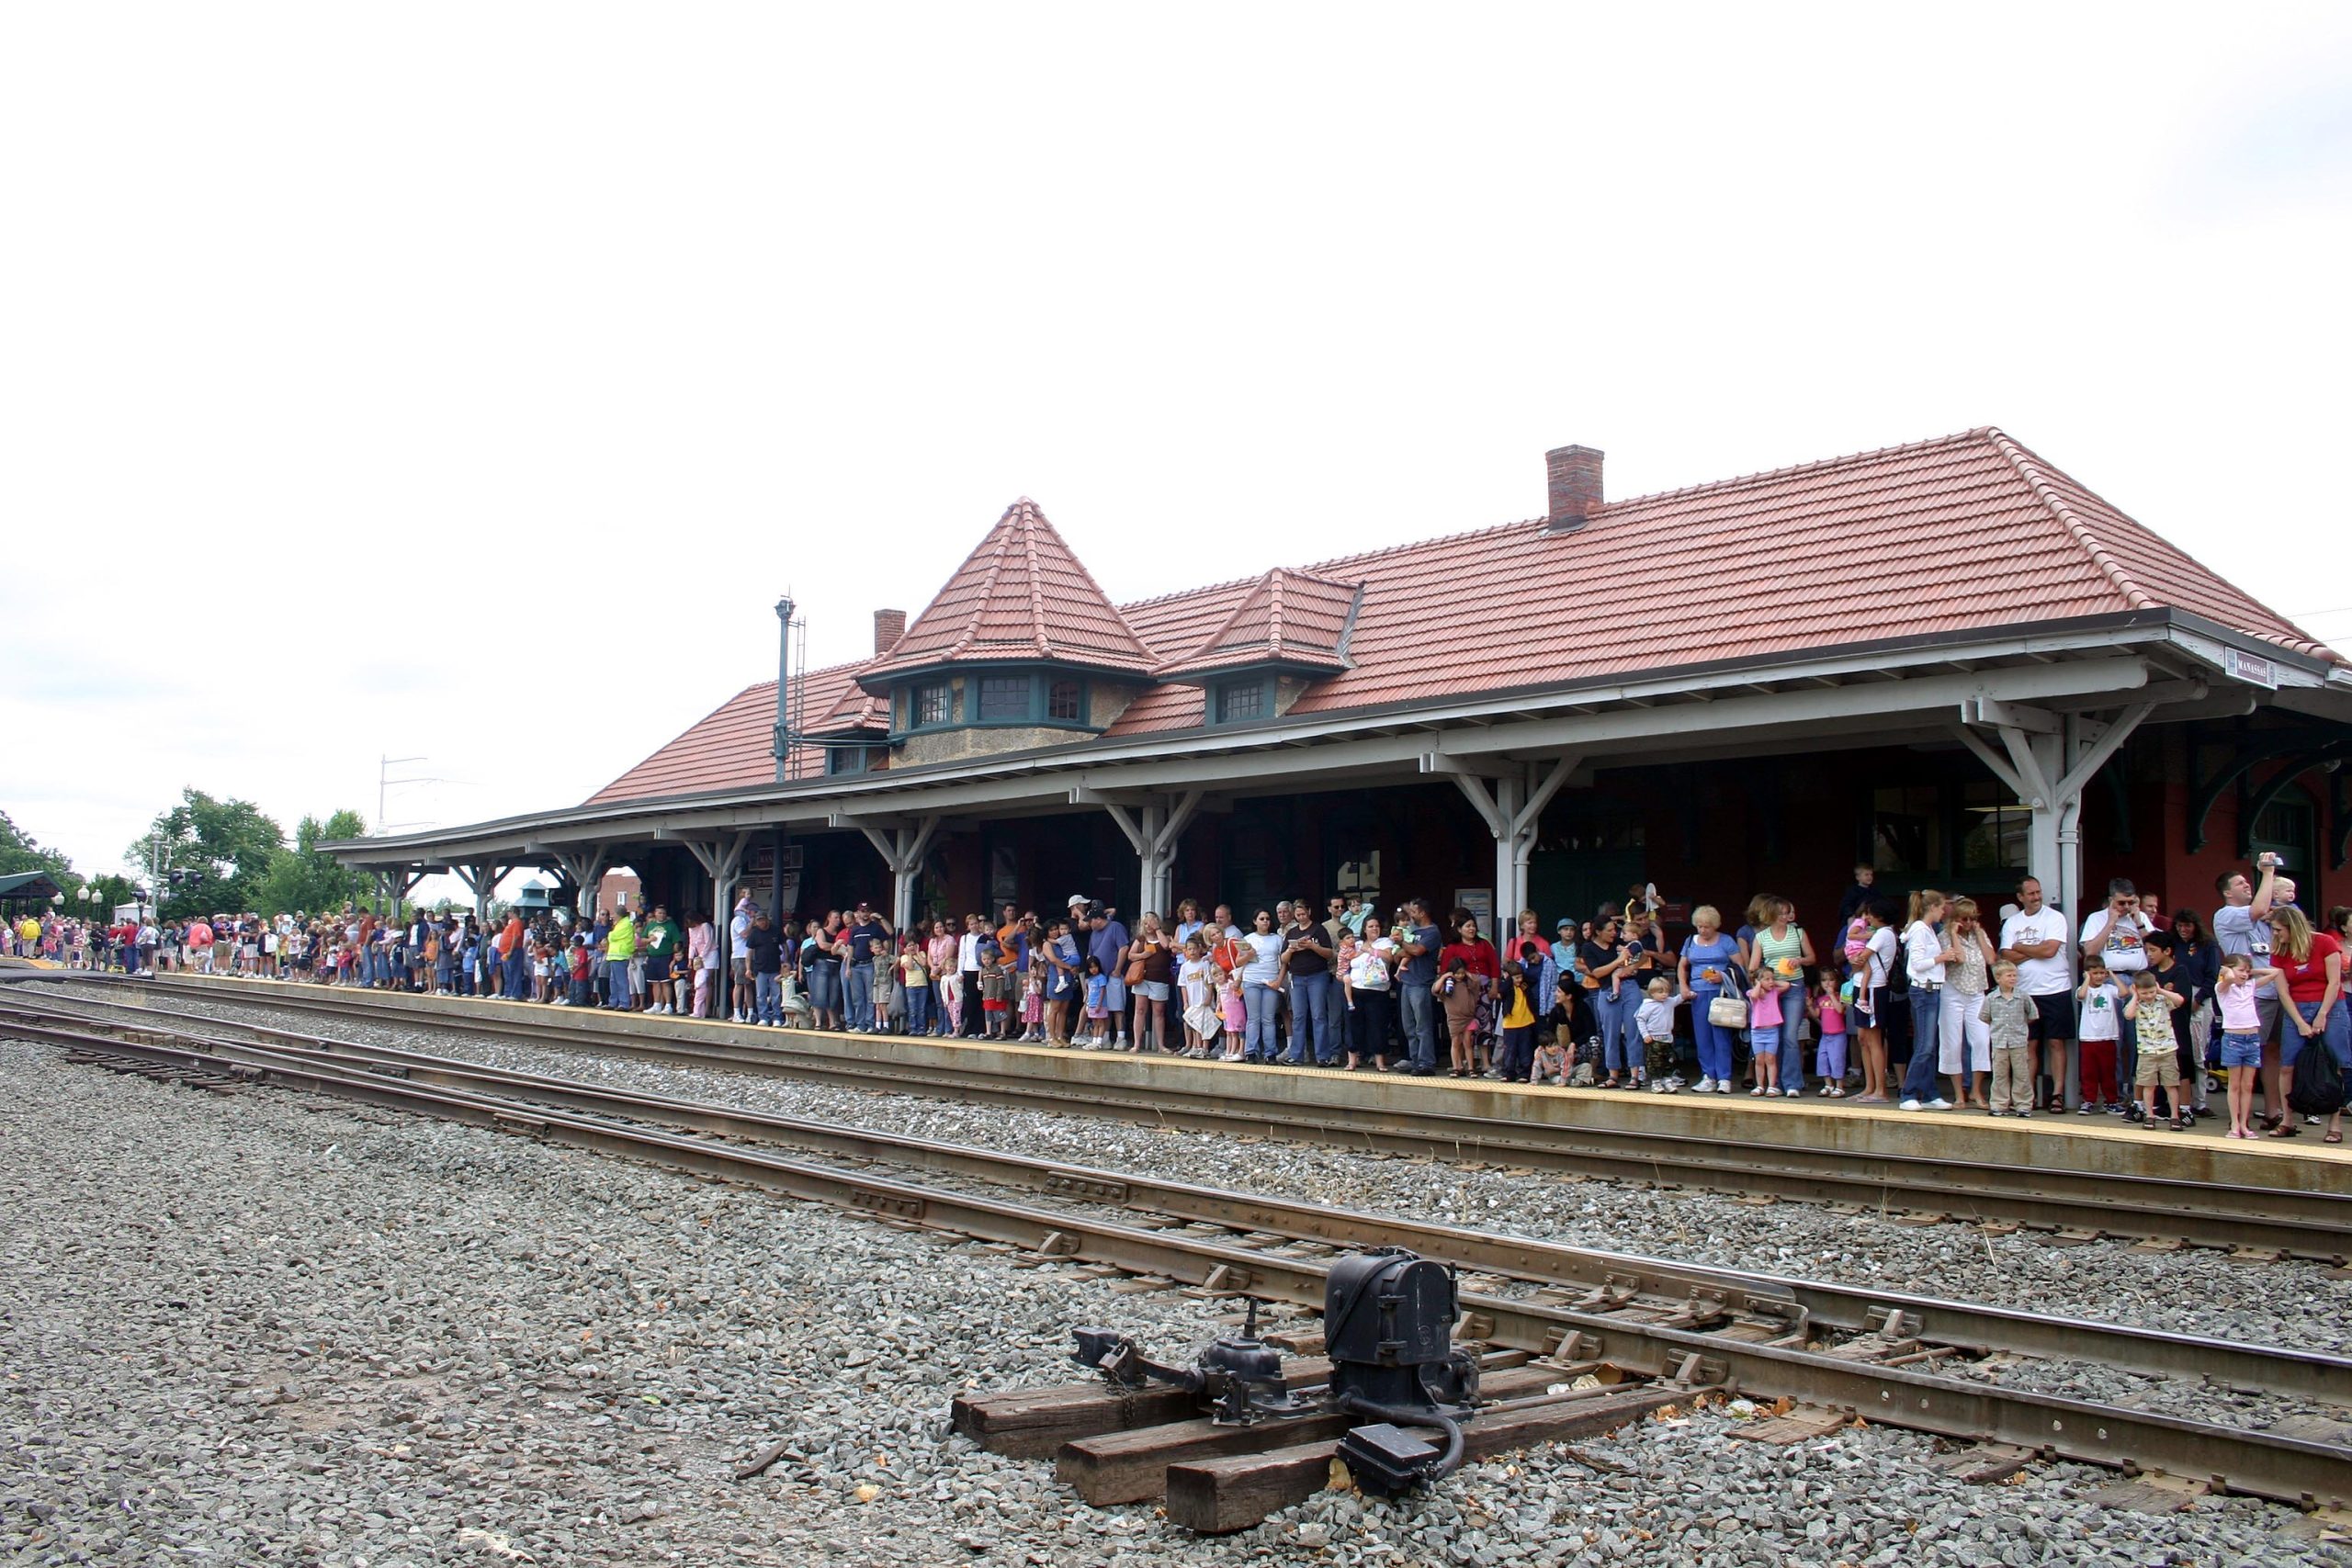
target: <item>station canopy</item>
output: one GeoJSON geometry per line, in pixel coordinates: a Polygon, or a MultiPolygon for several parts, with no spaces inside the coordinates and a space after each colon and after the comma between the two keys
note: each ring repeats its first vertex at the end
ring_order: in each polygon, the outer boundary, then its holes
{"type": "Polygon", "coordinates": [[[0,875],[0,903],[10,904],[47,903],[65,891],[50,873],[38,871],[0,875]]]}

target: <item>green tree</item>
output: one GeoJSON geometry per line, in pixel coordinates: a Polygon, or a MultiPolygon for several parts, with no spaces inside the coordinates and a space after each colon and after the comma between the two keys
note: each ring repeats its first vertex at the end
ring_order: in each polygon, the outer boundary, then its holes
{"type": "Polygon", "coordinates": [[[332,814],[324,822],[307,815],[298,822],[294,847],[275,852],[251,907],[259,914],[340,910],[345,902],[362,899],[369,890],[367,877],[316,849],[319,843],[364,837],[365,822],[357,812],[345,809],[332,814]]]}
{"type": "Polygon", "coordinates": [[[126,861],[143,877],[152,864],[167,863],[170,869],[200,872],[204,880],[194,887],[173,887],[167,879],[157,890],[164,915],[178,916],[223,910],[259,910],[259,891],[285,841],[284,830],[254,804],[240,799],[220,800],[191,787],[184,790],[182,802],[158,816],[152,827],[125,851],[126,861]]]}
{"type": "Polygon", "coordinates": [[[69,858],[57,852],[42,848],[36,840],[17,828],[4,809],[0,811],[0,875],[39,871],[51,873],[63,886],[69,880],[76,885],[81,879],[74,876],[69,858]]]}

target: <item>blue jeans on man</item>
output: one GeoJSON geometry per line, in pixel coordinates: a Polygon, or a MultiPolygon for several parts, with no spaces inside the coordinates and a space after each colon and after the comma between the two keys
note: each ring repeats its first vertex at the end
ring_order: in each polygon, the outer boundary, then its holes
{"type": "Polygon", "coordinates": [[[872,999],[874,966],[870,960],[863,964],[852,963],[843,967],[845,1023],[850,1032],[869,1032],[873,1030],[872,999]]]}
{"type": "Polygon", "coordinates": [[[770,973],[754,975],[755,991],[754,1019],[756,1022],[779,1026],[782,1021],[780,974],[770,973]]]}
{"type": "Polygon", "coordinates": [[[1430,986],[1425,983],[1403,982],[1399,987],[1401,1025],[1411,1071],[1421,1077],[1435,1074],[1438,1046],[1438,1022],[1430,986]]]}
{"type": "Polygon", "coordinates": [[[627,1010],[632,998],[628,964],[623,961],[608,963],[607,967],[609,1007],[627,1010]]]}
{"type": "Polygon", "coordinates": [[[503,962],[505,995],[517,1000],[528,999],[530,994],[526,954],[519,942],[513,952],[506,955],[503,962]]]}

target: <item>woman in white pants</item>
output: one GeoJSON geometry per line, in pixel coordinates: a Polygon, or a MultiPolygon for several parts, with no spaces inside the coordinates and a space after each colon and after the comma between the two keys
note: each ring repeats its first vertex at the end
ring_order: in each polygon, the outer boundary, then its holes
{"type": "Polygon", "coordinates": [[[1996,953],[1973,899],[1962,896],[1951,901],[1942,959],[1945,968],[1939,1031],[1939,1068],[1952,1078],[1954,1103],[1990,1106],[1984,1082],[1991,1066],[1988,1027],[1980,1015],[1996,953]]]}

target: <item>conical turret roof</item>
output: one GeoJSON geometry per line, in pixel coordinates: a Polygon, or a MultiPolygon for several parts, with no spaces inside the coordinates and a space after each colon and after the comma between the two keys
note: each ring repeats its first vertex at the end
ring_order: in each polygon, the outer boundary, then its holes
{"type": "Polygon", "coordinates": [[[860,683],[876,690],[896,674],[957,664],[1033,660],[1148,677],[1159,658],[1144,645],[1035,503],[1024,496],[1009,508],[889,652],[860,670],[860,683]]]}

